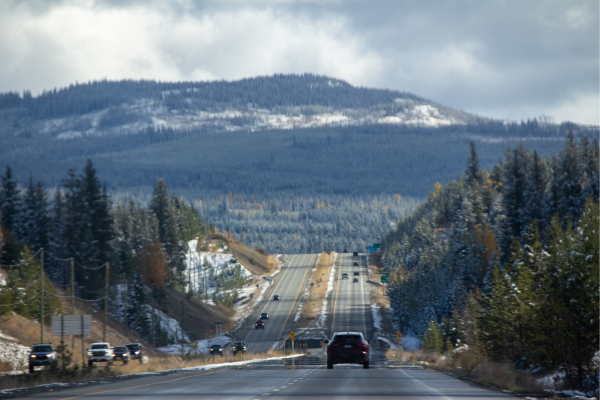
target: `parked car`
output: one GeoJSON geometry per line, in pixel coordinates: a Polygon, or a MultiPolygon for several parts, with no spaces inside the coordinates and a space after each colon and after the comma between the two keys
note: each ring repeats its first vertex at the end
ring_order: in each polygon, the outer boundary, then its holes
{"type": "Polygon", "coordinates": [[[141,344],[137,343],[131,343],[125,345],[129,352],[130,360],[138,359],[140,363],[143,363],[143,355],[142,351],[143,347],[141,344]]]}
{"type": "Polygon", "coordinates": [[[264,312],[262,314],[261,312],[260,319],[263,320],[268,320],[269,318],[268,313],[264,312]]]}
{"type": "Polygon", "coordinates": [[[52,344],[35,344],[31,349],[28,359],[29,369],[29,373],[34,373],[34,366],[49,366],[57,361],[57,353],[52,344]]]}
{"type": "Polygon", "coordinates": [[[348,273],[343,273],[342,275],[342,279],[349,279],[349,277],[348,273]]]}
{"type": "Polygon", "coordinates": [[[215,355],[220,355],[222,358],[223,356],[223,346],[219,344],[214,344],[210,346],[210,354],[215,355]]]}
{"type": "Polygon", "coordinates": [[[278,295],[274,295],[273,298],[273,300],[280,300],[280,296],[278,295]]]}
{"type": "Polygon", "coordinates": [[[119,360],[123,362],[123,365],[125,365],[129,362],[130,358],[129,352],[126,346],[115,346],[113,349],[113,355],[114,357],[113,362],[119,360]]]}
{"type": "Polygon", "coordinates": [[[246,353],[247,349],[245,342],[235,342],[233,346],[233,355],[235,355],[240,352],[244,353],[245,351],[246,353]]]}
{"type": "Polygon", "coordinates": [[[109,343],[92,343],[88,349],[88,366],[93,366],[93,363],[98,362],[106,362],[109,367],[113,365],[114,358],[113,349],[111,348],[109,343]]]}
{"type": "Polygon", "coordinates": [[[333,369],[334,364],[362,364],[365,369],[369,369],[369,347],[370,341],[365,341],[365,340],[360,332],[335,332],[330,342],[326,339],[327,349],[327,369],[333,369]]]}
{"type": "Polygon", "coordinates": [[[257,322],[256,320],[255,327],[257,329],[265,329],[265,325],[264,321],[260,320],[258,320],[257,322]]]}
{"type": "Polygon", "coordinates": [[[360,254],[358,252],[354,252],[353,255],[353,256],[357,256],[356,257],[360,254]]]}

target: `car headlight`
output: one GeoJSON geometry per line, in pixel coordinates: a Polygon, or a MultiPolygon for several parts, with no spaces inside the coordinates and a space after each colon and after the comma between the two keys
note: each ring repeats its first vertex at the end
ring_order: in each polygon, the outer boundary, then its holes
{"type": "Polygon", "coordinates": [[[86,353],[89,355],[87,356],[91,356],[94,354],[91,352],[86,353]]]}
{"type": "Polygon", "coordinates": [[[49,357],[50,358],[55,358],[55,355],[54,354],[50,354],[49,357]]]}
{"type": "Polygon", "coordinates": [[[36,355],[30,355],[31,358],[36,358],[36,355]]]}
{"type": "Polygon", "coordinates": [[[136,351],[135,354],[139,354],[139,351],[136,351]]]}

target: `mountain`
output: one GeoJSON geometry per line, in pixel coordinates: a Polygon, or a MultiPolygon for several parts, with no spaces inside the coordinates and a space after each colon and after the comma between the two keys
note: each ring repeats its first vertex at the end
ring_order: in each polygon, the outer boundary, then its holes
{"type": "Polygon", "coordinates": [[[118,192],[140,190],[147,194],[161,176],[171,188],[191,198],[219,195],[229,192],[268,195],[284,192],[294,195],[382,193],[424,198],[436,181],[445,182],[461,174],[470,140],[477,142],[483,168],[491,167],[507,146],[513,146],[519,140],[544,156],[560,148],[568,129],[579,135],[597,136],[599,128],[565,124],[557,125],[535,119],[520,123],[507,123],[462,112],[405,92],[356,87],[335,78],[305,74],[250,78],[237,81],[190,82],[120,81],[98,81],[45,92],[35,97],[28,92],[0,94],[0,168],[10,165],[23,182],[31,175],[47,186],[60,185],[68,168],[82,166],[88,158],[92,159],[109,190],[118,192]]]}
{"type": "Polygon", "coordinates": [[[309,74],[299,75],[278,75],[233,81],[165,83],[152,81],[96,81],[85,84],[77,84],[58,90],[47,91],[36,97],[26,91],[22,96],[13,92],[0,95],[0,112],[5,130],[18,135],[28,135],[34,131],[62,139],[93,135],[103,135],[128,132],[137,132],[150,127],[157,129],[165,128],[184,129],[207,127],[227,131],[269,129],[284,129],[371,124],[441,126],[478,121],[476,116],[444,106],[404,92],[355,87],[342,80],[309,74]]]}

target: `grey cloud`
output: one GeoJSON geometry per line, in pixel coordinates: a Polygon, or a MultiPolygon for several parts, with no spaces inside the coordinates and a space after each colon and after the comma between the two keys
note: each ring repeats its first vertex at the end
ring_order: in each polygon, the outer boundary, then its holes
{"type": "Polygon", "coordinates": [[[317,2],[295,1],[176,1],[168,4],[161,1],[97,1],[86,7],[71,1],[36,1],[4,3],[0,10],[11,26],[18,26],[21,20],[35,21],[15,43],[10,43],[0,23],[0,57],[20,64],[12,68],[0,65],[0,91],[31,89],[37,91],[89,79],[153,78],[165,80],[188,79],[231,79],[276,73],[311,72],[331,75],[348,80],[351,84],[409,91],[450,106],[499,118],[520,119],[537,116],[528,113],[554,113],[557,120],[567,119],[587,123],[598,123],[599,39],[598,2],[589,0],[561,1],[536,0],[526,1],[382,1],[368,2],[346,1],[317,2]],[[119,20],[122,42],[108,31],[105,38],[83,27],[80,42],[51,27],[63,23],[76,30],[73,21],[51,20],[66,15],[76,15],[107,29],[110,15],[119,20]],[[71,46],[96,46],[103,57],[71,46]]]}

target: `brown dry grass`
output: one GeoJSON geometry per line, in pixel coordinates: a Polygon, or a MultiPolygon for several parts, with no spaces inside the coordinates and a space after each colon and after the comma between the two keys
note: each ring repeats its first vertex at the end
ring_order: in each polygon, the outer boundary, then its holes
{"type": "Polygon", "coordinates": [[[403,351],[387,350],[386,355],[389,359],[407,362],[438,370],[449,372],[485,386],[522,393],[543,393],[543,388],[538,384],[534,375],[516,371],[510,363],[497,363],[477,356],[474,352],[468,351],[457,353],[448,353],[444,356],[437,354],[420,350],[416,351],[403,351]]]}
{"type": "Polygon", "coordinates": [[[141,364],[133,360],[126,365],[117,362],[113,367],[106,367],[103,365],[99,365],[91,369],[87,368],[83,370],[79,369],[76,373],[60,377],[45,370],[40,373],[33,375],[28,375],[6,376],[0,380],[0,390],[9,389],[20,387],[28,387],[55,382],[70,383],[74,383],[88,381],[96,379],[120,375],[126,375],[147,372],[156,372],[184,368],[225,364],[233,362],[245,361],[269,358],[283,356],[279,352],[269,351],[270,352],[259,354],[240,354],[234,357],[228,356],[214,358],[214,363],[212,357],[207,356],[192,360],[183,360],[179,357],[175,356],[166,356],[150,358],[147,363],[141,364]]]}
{"type": "Polygon", "coordinates": [[[314,327],[314,323],[320,314],[326,295],[329,278],[335,257],[335,252],[329,253],[323,252],[321,255],[316,267],[316,271],[313,272],[309,282],[309,290],[308,296],[304,301],[300,318],[297,323],[297,327],[309,328],[314,327]],[[314,286],[310,286],[311,282],[314,286]]]}

